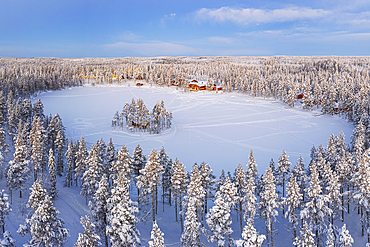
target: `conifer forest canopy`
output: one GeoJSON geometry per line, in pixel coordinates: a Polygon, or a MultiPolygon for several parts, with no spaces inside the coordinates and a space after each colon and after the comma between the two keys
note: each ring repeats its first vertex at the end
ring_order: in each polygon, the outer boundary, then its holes
{"type": "MultiPolygon", "coordinates": [[[[177,246],[299,246],[362,246],[370,242],[370,57],[303,57],[275,56],[271,57],[161,57],[91,58],[0,58],[0,246],[87,246],[148,246],[161,246],[165,244],[177,246]],[[279,158],[270,162],[265,171],[258,169],[253,149],[246,150],[247,163],[235,167],[225,166],[221,173],[212,173],[212,163],[200,162],[193,165],[182,163],[172,150],[171,157],[166,152],[166,146],[145,153],[139,143],[116,146],[111,138],[106,144],[102,137],[88,144],[83,134],[76,139],[68,135],[68,127],[63,124],[64,114],[50,114],[40,97],[43,93],[81,87],[117,86],[141,88],[147,90],[170,90],[192,95],[212,94],[216,95],[233,94],[253,100],[266,100],[284,105],[284,109],[300,108],[301,112],[309,112],[312,117],[327,117],[340,119],[350,124],[353,131],[346,139],[343,131],[326,137],[328,143],[316,144],[305,154],[308,159],[289,160],[289,153],[282,149],[279,158]]],[[[111,113],[108,125],[115,131],[130,131],[131,135],[149,135],[153,138],[169,133],[177,120],[169,102],[162,99],[149,99],[158,103],[146,106],[143,100],[137,97],[124,99],[129,102],[111,113]]]]}

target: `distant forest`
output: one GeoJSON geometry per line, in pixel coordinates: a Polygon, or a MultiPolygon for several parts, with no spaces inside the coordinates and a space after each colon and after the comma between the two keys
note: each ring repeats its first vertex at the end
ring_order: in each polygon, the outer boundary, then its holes
{"type": "MultiPolygon", "coordinates": [[[[361,219],[362,236],[366,235],[370,244],[370,81],[369,72],[370,58],[366,57],[208,57],[190,58],[186,57],[86,59],[35,58],[31,59],[9,58],[0,58],[0,175],[6,178],[11,201],[17,190],[21,198],[25,183],[30,179],[34,180],[27,206],[29,210],[28,217],[17,232],[23,236],[30,234],[29,246],[40,244],[61,246],[68,235],[68,229],[63,228],[63,223],[57,216],[53,203],[58,193],[55,186],[57,176],[65,176],[65,187],[79,186],[91,210],[91,219],[87,215],[80,220],[86,230],[79,235],[75,246],[86,246],[87,241],[96,247],[100,241],[104,246],[135,246],[140,244],[140,235],[136,227],[138,220],[153,220],[153,226],[151,246],[162,246],[163,238],[156,221],[159,198],[173,205],[182,234],[181,243],[185,246],[201,246],[200,234],[204,234],[209,242],[214,242],[219,246],[260,246],[264,243],[274,247],[276,217],[280,212],[289,222],[294,246],[351,246],[353,241],[345,225],[335,225],[336,218],[344,221],[345,212],[350,213],[355,208],[361,219]],[[31,105],[31,98],[44,91],[57,90],[89,84],[124,84],[132,80],[153,86],[174,87],[188,92],[191,79],[206,81],[211,89],[214,84],[222,86],[222,91],[244,93],[252,97],[272,98],[284,102],[291,107],[300,102],[305,110],[320,109],[322,114],[339,115],[355,124],[350,144],[345,143],[343,134],[330,136],[326,147],[320,146],[311,150],[311,159],[307,167],[300,158],[294,168],[284,150],[276,164],[272,161],[263,175],[259,176],[252,150],[245,172],[241,165],[236,169],[234,175],[226,171],[217,180],[207,163],[195,164],[189,175],[180,160],[170,160],[163,147],[160,151],[154,150],[146,157],[139,146],[130,154],[124,145],[117,153],[111,140],[107,145],[99,139],[88,152],[83,136],[78,140],[67,140],[61,116],[45,116],[41,99],[31,105]],[[231,212],[237,213],[242,234],[238,241],[231,238],[231,212]],[[257,216],[265,221],[265,229],[255,230],[254,221],[257,216]],[[136,188],[139,196],[135,202],[130,197],[130,185],[136,188]],[[12,160],[4,160],[3,153],[14,152],[12,160]],[[41,215],[48,215],[49,221],[41,221],[41,215]],[[42,183],[46,177],[48,181],[47,186],[42,183]],[[213,201],[212,207],[208,208],[209,200],[213,201]],[[38,231],[40,227],[50,232],[38,231]]],[[[7,195],[3,189],[0,193],[0,243],[6,246],[12,246],[11,233],[5,230],[4,220],[10,208],[7,195]]]]}

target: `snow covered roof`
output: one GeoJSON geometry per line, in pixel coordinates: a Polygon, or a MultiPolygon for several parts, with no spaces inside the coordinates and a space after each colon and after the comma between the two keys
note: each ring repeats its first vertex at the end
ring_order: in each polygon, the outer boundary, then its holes
{"type": "Polygon", "coordinates": [[[207,85],[207,81],[205,80],[199,80],[193,79],[189,79],[189,84],[194,84],[199,86],[203,86],[207,85]]]}

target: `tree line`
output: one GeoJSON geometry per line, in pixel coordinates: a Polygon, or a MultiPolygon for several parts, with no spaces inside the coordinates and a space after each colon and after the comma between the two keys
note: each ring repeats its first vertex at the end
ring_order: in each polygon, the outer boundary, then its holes
{"type": "Polygon", "coordinates": [[[368,129],[369,117],[369,57],[292,57],[276,56],[263,58],[245,57],[218,57],[196,58],[181,57],[173,58],[114,58],[68,59],[46,58],[25,59],[15,58],[0,58],[0,85],[5,97],[11,90],[15,99],[21,97],[26,98],[33,96],[42,91],[63,89],[67,87],[82,86],[86,83],[97,84],[122,84],[131,80],[141,79],[150,85],[167,86],[175,86],[187,91],[190,79],[209,81],[222,85],[223,91],[229,92],[234,91],[248,94],[254,97],[274,98],[294,107],[298,94],[302,97],[303,108],[309,110],[315,108],[320,108],[323,114],[339,114],[358,125],[360,118],[368,129]]]}

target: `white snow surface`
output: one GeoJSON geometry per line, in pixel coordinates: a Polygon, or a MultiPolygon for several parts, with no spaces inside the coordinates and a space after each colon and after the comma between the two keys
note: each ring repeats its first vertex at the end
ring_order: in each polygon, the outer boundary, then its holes
{"type": "MultiPolygon", "coordinates": [[[[243,164],[244,170],[251,149],[253,148],[260,175],[264,172],[272,157],[276,163],[284,148],[290,157],[290,161],[295,165],[297,159],[302,155],[306,164],[310,161],[309,156],[312,145],[318,147],[320,143],[325,147],[331,133],[338,135],[342,129],[348,142],[354,126],[338,116],[319,115],[317,111],[303,111],[299,102],[294,108],[287,108],[285,104],[270,99],[254,98],[238,93],[193,92],[187,93],[171,88],[145,87],[127,86],[106,86],[96,87],[88,86],[59,91],[43,93],[33,100],[41,98],[45,107],[45,113],[54,115],[59,113],[66,128],[67,137],[77,141],[83,133],[89,146],[102,137],[106,143],[112,138],[118,151],[124,143],[131,153],[139,143],[147,156],[153,148],[159,150],[163,145],[171,159],[178,157],[185,165],[189,172],[194,162],[208,162],[218,178],[222,168],[233,173],[239,163],[243,164]],[[116,110],[121,110],[125,102],[131,102],[131,98],[141,98],[150,110],[159,100],[164,100],[166,109],[173,111],[173,125],[171,129],[158,135],[153,135],[146,133],[133,133],[127,130],[112,130],[111,121],[116,110]]],[[[90,213],[84,197],[80,195],[80,187],[62,188],[64,178],[58,178],[57,185],[59,193],[54,205],[61,213],[59,217],[65,220],[65,227],[69,229],[71,235],[65,246],[73,246],[79,233],[83,231],[79,217],[90,213]]],[[[162,212],[162,203],[160,199],[156,218],[158,225],[163,232],[166,246],[180,246],[180,224],[175,222],[174,206],[164,205],[165,212],[162,212]]],[[[26,190],[20,200],[18,190],[13,193],[12,211],[6,219],[6,230],[10,230],[12,235],[16,240],[16,246],[22,246],[31,236],[21,237],[16,231],[20,224],[25,224],[25,216],[22,212],[28,199],[29,190],[26,190]]],[[[283,212],[279,211],[274,236],[276,237],[275,246],[292,246],[292,234],[286,230],[288,222],[280,217],[283,212]]],[[[364,246],[367,237],[361,237],[361,229],[357,212],[351,211],[350,217],[346,212],[345,221],[351,234],[355,241],[355,246],[364,246]]],[[[142,246],[148,246],[152,222],[137,224],[141,235],[142,246]]],[[[241,239],[241,234],[235,212],[233,212],[233,239],[241,239]]],[[[256,229],[262,234],[266,234],[263,219],[256,219],[256,229]]],[[[200,240],[208,246],[215,246],[215,243],[208,243],[203,234],[200,240]]],[[[1,188],[6,188],[6,179],[0,180],[1,188]]],[[[131,190],[133,200],[136,200],[136,189],[131,190]]],[[[33,182],[31,178],[27,187],[31,187],[33,182]]],[[[341,227],[342,223],[338,221],[337,225],[341,227]]],[[[214,204],[209,201],[209,208],[214,204]]]]}
{"type": "Polygon", "coordinates": [[[50,92],[39,95],[44,105],[45,114],[60,115],[64,124],[67,128],[67,137],[77,141],[83,133],[89,146],[102,137],[107,144],[111,137],[117,149],[126,144],[131,153],[137,144],[141,146],[147,156],[153,149],[160,150],[163,145],[167,153],[173,160],[177,157],[190,170],[194,163],[204,161],[209,163],[216,176],[220,175],[222,169],[233,172],[239,164],[245,165],[248,161],[248,156],[252,148],[259,168],[260,174],[264,172],[272,157],[276,163],[284,148],[294,166],[300,155],[308,165],[310,150],[314,144],[316,148],[321,144],[325,147],[331,132],[338,136],[341,130],[346,134],[346,142],[348,142],[354,126],[338,116],[319,115],[319,111],[304,111],[298,101],[294,108],[289,108],[284,104],[270,99],[254,98],[242,93],[186,92],[178,91],[173,87],[102,86],[98,87],[86,86],[67,90],[50,92]],[[110,125],[116,110],[121,111],[126,102],[131,103],[132,98],[136,99],[141,98],[150,110],[159,101],[164,100],[166,109],[173,112],[172,128],[161,134],[153,134],[123,130],[114,130],[110,125]]]}

